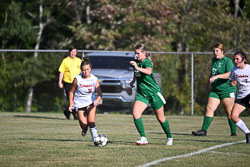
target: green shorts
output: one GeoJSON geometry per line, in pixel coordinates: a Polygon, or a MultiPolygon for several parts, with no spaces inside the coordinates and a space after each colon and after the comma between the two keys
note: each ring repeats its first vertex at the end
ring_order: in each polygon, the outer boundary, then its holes
{"type": "Polygon", "coordinates": [[[210,91],[209,96],[210,97],[216,98],[220,100],[223,100],[225,98],[235,98],[236,90],[231,91],[233,92],[225,93],[221,93],[214,91],[210,91]]]}
{"type": "Polygon", "coordinates": [[[140,101],[148,105],[150,102],[153,109],[158,109],[162,107],[166,102],[163,96],[160,92],[157,93],[152,96],[149,96],[145,97],[138,93],[137,92],[136,100],[139,101],[140,101]]]}

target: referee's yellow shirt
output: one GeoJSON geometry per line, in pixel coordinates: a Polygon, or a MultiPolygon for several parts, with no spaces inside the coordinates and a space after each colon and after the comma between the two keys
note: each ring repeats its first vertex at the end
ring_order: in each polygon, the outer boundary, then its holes
{"type": "Polygon", "coordinates": [[[68,57],[64,58],[60,66],[58,71],[64,74],[63,79],[64,82],[68,83],[72,83],[74,79],[75,76],[81,73],[81,69],[80,68],[81,62],[82,62],[80,58],[76,57],[73,60],[70,56],[66,56],[68,57]]]}

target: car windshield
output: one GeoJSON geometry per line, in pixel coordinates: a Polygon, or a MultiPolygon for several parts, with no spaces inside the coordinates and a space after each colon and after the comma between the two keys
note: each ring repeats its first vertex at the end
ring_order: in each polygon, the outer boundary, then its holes
{"type": "Polygon", "coordinates": [[[90,59],[93,69],[118,69],[133,70],[133,68],[130,64],[129,62],[132,60],[135,60],[131,57],[124,57],[106,56],[90,56],[90,59]]]}

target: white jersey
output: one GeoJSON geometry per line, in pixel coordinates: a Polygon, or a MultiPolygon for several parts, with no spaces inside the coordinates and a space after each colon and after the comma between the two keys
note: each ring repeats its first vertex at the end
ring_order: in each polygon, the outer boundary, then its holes
{"type": "Polygon", "coordinates": [[[242,69],[235,67],[233,68],[229,77],[229,80],[232,81],[236,81],[237,83],[237,99],[241,99],[245,97],[249,94],[250,94],[250,65],[246,64],[246,67],[243,69],[242,69]]]}
{"type": "Polygon", "coordinates": [[[83,78],[81,73],[74,78],[77,79],[77,85],[74,96],[74,108],[82,108],[87,106],[93,103],[94,103],[95,97],[95,88],[97,81],[97,77],[91,74],[89,78],[83,78]]]}

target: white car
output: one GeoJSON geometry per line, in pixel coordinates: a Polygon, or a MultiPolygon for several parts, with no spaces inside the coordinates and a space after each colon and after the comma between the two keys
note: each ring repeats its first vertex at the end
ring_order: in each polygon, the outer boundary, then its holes
{"type": "Polygon", "coordinates": [[[135,59],[134,53],[122,52],[117,53],[115,52],[97,52],[93,53],[88,53],[83,56],[89,56],[92,66],[92,71],[91,73],[98,77],[102,91],[102,102],[100,107],[104,109],[112,109],[116,110],[125,109],[131,109],[135,100],[136,94],[136,87],[132,88],[130,86],[130,81],[133,79],[134,71],[133,67],[132,67],[129,62],[135,59]]]}

